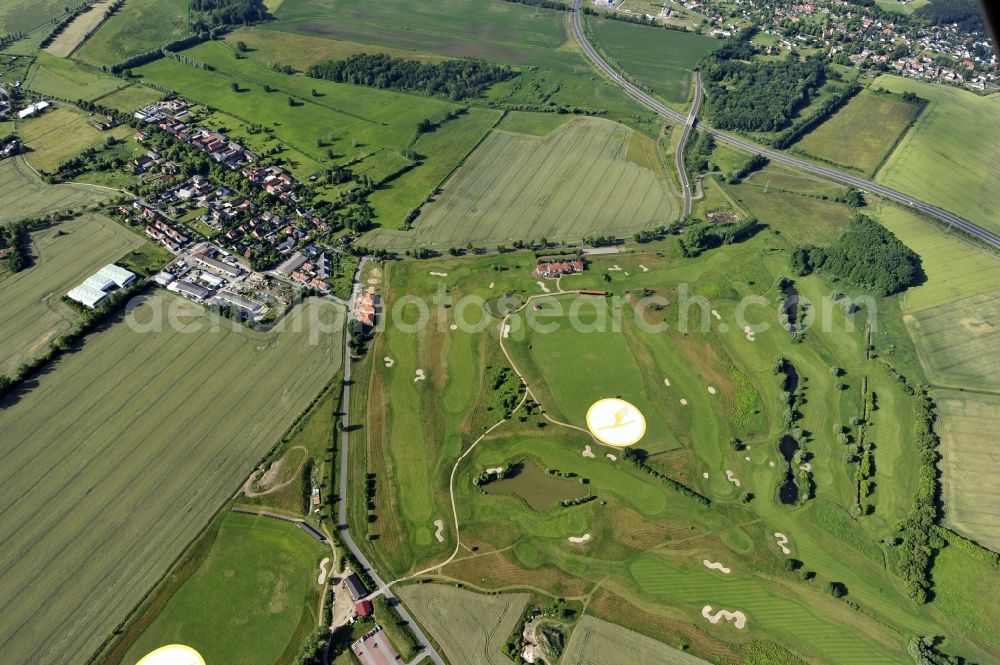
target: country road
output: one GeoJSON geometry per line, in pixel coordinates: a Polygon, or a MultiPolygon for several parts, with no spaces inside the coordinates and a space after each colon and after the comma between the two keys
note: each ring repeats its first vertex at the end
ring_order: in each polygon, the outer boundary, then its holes
{"type": "MultiPolygon", "coordinates": [[[[1000,237],[979,227],[955,214],[869,180],[791,156],[785,153],[758,145],[735,135],[698,123],[696,129],[707,133],[718,141],[749,152],[762,155],[775,162],[786,164],[840,183],[882,196],[928,214],[995,248],[1000,249],[1000,237]]],[[[582,0],[573,0],[570,20],[573,36],[593,65],[628,94],[654,112],[682,124],[687,122],[687,117],[670,108],[628,81],[604,60],[588,40],[583,29],[581,8],[582,0]]]]}
{"type": "Polygon", "coordinates": [[[684,161],[684,152],[690,133],[696,122],[702,96],[701,75],[699,70],[695,70],[695,88],[694,99],[686,121],[683,126],[682,133],[675,155],[675,163],[679,173],[683,197],[683,217],[687,217],[691,214],[692,196],[690,184],[684,161]]]}
{"type": "MultiPolygon", "coordinates": [[[[422,650],[412,662],[419,662],[422,657],[427,656],[437,665],[445,665],[445,662],[432,645],[420,627],[399,600],[393,596],[390,590],[353,539],[348,523],[349,469],[349,450],[351,367],[351,352],[346,334],[344,338],[342,424],[340,447],[340,484],[338,514],[339,528],[341,539],[377,586],[377,590],[373,595],[383,595],[392,603],[402,619],[407,622],[410,628],[422,646],[422,650]]],[[[360,283],[360,275],[369,257],[364,257],[359,264],[353,282],[355,289],[360,283]]]]}

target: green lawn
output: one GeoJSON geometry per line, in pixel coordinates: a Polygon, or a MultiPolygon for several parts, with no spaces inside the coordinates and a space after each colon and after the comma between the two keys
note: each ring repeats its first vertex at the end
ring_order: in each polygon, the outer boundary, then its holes
{"type": "Polygon", "coordinates": [[[88,64],[99,66],[110,66],[124,61],[129,58],[160,47],[189,35],[190,31],[187,22],[187,3],[183,0],[130,0],[104,23],[76,52],[75,57],[88,64]]]}
{"type": "Polygon", "coordinates": [[[39,52],[36,61],[32,66],[25,83],[33,91],[44,96],[52,96],[64,99],[91,101],[128,85],[125,81],[79,64],[72,60],[57,57],[44,52],[39,52]]]}
{"type": "Polygon", "coordinates": [[[115,261],[145,243],[142,238],[130,233],[105,217],[88,215],[32,233],[32,248],[35,259],[34,266],[7,278],[0,289],[0,307],[5,313],[0,329],[0,375],[10,376],[18,366],[40,354],[52,339],[68,331],[79,318],[75,311],[60,300],[67,292],[105,265],[115,261]]]}
{"type": "Polygon", "coordinates": [[[138,109],[162,99],[166,95],[159,91],[139,84],[135,84],[125,88],[101,97],[96,101],[102,106],[106,106],[124,113],[132,113],[138,109]]]}
{"type": "Polygon", "coordinates": [[[879,171],[876,178],[880,183],[944,208],[996,233],[1000,233],[1000,217],[994,204],[1000,195],[1000,184],[991,174],[994,156],[1000,152],[1000,95],[981,96],[950,86],[928,84],[890,75],[882,75],[873,84],[895,92],[910,91],[929,101],[927,107],[879,171]]]}
{"type": "Polygon", "coordinates": [[[603,119],[577,118],[543,138],[506,132],[494,132],[472,153],[460,169],[444,184],[441,195],[423,209],[411,232],[386,232],[378,229],[367,237],[367,245],[399,250],[420,246],[439,248],[470,243],[488,245],[511,242],[518,239],[546,237],[568,242],[593,234],[629,235],[636,231],[671,223],[677,214],[677,205],[664,182],[656,173],[625,160],[633,130],[603,119]]]}
{"type": "Polygon", "coordinates": [[[287,653],[296,653],[300,641],[314,628],[321,587],[316,583],[319,559],[330,554],[329,548],[311,538],[294,524],[264,517],[230,513],[224,517],[211,548],[194,573],[173,594],[154,620],[141,634],[124,659],[124,663],[132,663],[159,646],[178,643],[193,647],[209,662],[237,662],[248,665],[274,665],[287,653]]]}
{"type": "Polygon", "coordinates": [[[872,174],[881,164],[913,121],[920,109],[918,104],[904,100],[901,96],[876,92],[869,89],[857,95],[828,119],[800,140],[795,147],[815,156],[842,165],[854,168],[868,175],[872,174]]]}
{"type": "MultiPolygon", "coordinates": [[[[5,400],[0,415],[5,463],[0,477],[6,509],[0,519],[0,532],[9,534],[6,554],[0,559],[5,581],[0,597],[8,617],[0,631],[8,657],[15,662],[85,661],[161,577],[280,436],[337,371],[341,346],[335,317],[342,309],[313,299],[300,306],[307,323],[298,330],[264,333],[221,324],[213,329],[202,307],[160,294],[133,311],[128,319],[88,337],[81,348],[59,359],[26,394],[5,400]],[[175,315],[165,317],[171,304],[175,315]]],[[[303,610],[300,605],[293,610],[296,623],[303,610]]],[[[279,595],[275,603],[294,602],[279,595]]]]}
{"type": "Polygon", "coordinates": [[[632,24],[613,20],[590,20],[589,25],[598,44],[624,71],[669,103],[680,106],[686,104],[692,94],[693,70],[702,58],[721,44],[718,40],[701,35],[632,24]]]}

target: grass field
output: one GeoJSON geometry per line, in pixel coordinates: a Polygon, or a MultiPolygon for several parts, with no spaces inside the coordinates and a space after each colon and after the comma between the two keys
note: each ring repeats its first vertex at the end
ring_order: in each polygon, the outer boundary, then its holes
{"type": "Polygon", "coordinates": [[[600,47],[626,72],[666,101],[678,105],[684,105],[692,95],[693,70],[699,61],[720,44],[718,40],[698,34],[664,30],[659,28],[632,24],[613,20],[590,20],[589,26],[600,47]]]}
{"type": "Polygon", "coordinates": [[[866,174],[873,174],[896,144],[903,132],[910,126],[920,109],[918,104],[904,100],[900,96],[874,92],[869,89],[858,94],[832,116],[800,140],[795,146],[814,156],[842,165],[855,168],[866,174]]]}
{"type": "Polygon", "coordinates": [[[910,91],[927,100],[928,104],[915,124],[879,170],[876,179],[883,184],[949,210],[996,233],[1000,231],[1000,215],[993,204],[1000,196],[1000,183],[989,175],[994,157],[1000,150],[1000,96],[992,95],[983,97],[954,87],[928,84],[890,75],[882,75],[873,84],[895,92],[910,91]]]}
{"type": "Polygon", "coordinates": [[[50,185],[42,180],[24,160],[23,155],[0,161],[0,224],[68,209],[78,209],[107,199],[113,192],[84,185],[72,184],[50,185]]]}
{"type": "Polygon", "coordinates": [[[56,57],[47,53],[40,52],[26,79],[26,85],[32,90],[44,96],[51,96],[75,101],[82,100],[91,101],[128,85],[127,82],[81,65],[72,60],[56,57]]]}
{"type": "Polygon", "coordinates": [[[493,132],[443,186],[441,195],[424,209],[411,232],[375,232],[369,235],[368,245],[396,250],[421,246],[442,248],[455,245],[508,243],[517,239],[545,237],[569,242],[593,234],[625,235],[643,229],[669,224],[677,215],[677,206],[664,181],[651,172],[625,159],[633,130],[601,119],[576,119],[543,138],[503,132],[493,132]]]}
{"type": "Polygon", "coordinates": [[[329,548],[311,538],[294,524],[264,517],[231,513],[225,516],[210,550],[195,572],[175,593],[130,649],[123,662],[129,665],[161,645],[181,643],[193,647],[209,662],[237,662],[248,665],[273,665],[298,650],[299,642],[316,626],[316,615],[321,587],[316,583],[319,559],[329,555],[329,548]]]}
{"type": "Polygon", "coordinates": [[[108,137],[125,138],[133,132],[128,126],[122,126],[103,132],[90,125],[90,115],[73,107],[58,107],[40,116],[19,122],[18,133],[29,150],[24,157],[37,171],[54,174],[65,161],[78,155],[87,148],[97,148],[103,145],[108,137]]]}
{"type": "Polygon", "coordinates": [[[35,262],[33,266],[4,280],[0,285],[0,307],[5,313],[0,328],[0,375],[10,376],[19,365],[36,356],[58,335],[67,332],[78,319],[77,314],[60,300],[63,295],[106,264],[114,262],[143,244],[143,240],[107,219],[94,215],[79,218],[32,233],[32,246],[35,262]]]}
{"type": "Polygon", "coordinates": [[[156,296],[133,312],[129,322],[119,322],[88,338],[82,348],[66,355],[37,380],[30,391],[5,401],[0,417],[2,431],[4,506],[0,520],[5,546],[0,565],[5,582],[0,599],[6,619],[0,633],[8,658],[16,662],[85,661],[147,592],[337,369],[341,338],[333,318],[340,310],[311,299],[294,311],[322,321],[327,332],[308,324],[298,333],[293,326],[267,334],[220,326],[214,333],[203,310],[171,296],[156,296]],[[200,332],[164,323],[160,333],[141,332],[157,328],[156,316],[172,303],[179,311],[173,321],[200,327],[200,332]]]}
{"type": "Polygon", "coordinates": [[[952,391],[937,391],[933,393],[939,417],[937,430],[941,438],[942,468],[942,483],[946,526],[994,551],[1000,550],[1000,524],[997,519],[997,498],[1000,493],[1000,457],[995,448],[995,433],[1000,425],[1000,396],[995,395],[952,391]]]}
{"type": "Polygon", "coordinates": [[[190,34],[187,22],[187,6],[184,0],[129,0],[93,34],[75,54],[81,61],[97,66],[112,65],[180,39],[190,34]]]}
{"type": "Polygon", "coordinates": [[[441,584],[415,584],[397,589],[400,596],[440,646],[448,660],[456,665],[505,665],[511,661],[499,651],[517,624],[529,598],[528,594],[507,594],[487,596],[441,584]]]}
{"type": "Polygon", "coordinates": [[[140,84],[136,84],[100,97],[98,101],[102,106],[106,106],[125,113],[131,113],[140,108],[162,99],[166,95],[159,91],[140,84]]]}
{"type": "Polygon", "coordinates": [[[973,656],[962,649],[960,644],[949,643],[948,647],[972,661],[979,657],[984,663],[1000,659],[1000,648],[997,644],[994,618],[1000,610],[1000,598],[995,594],[982,594],[983,588],[995,588],[1000,581],[1000,568],[995,555],[989,555],[952,535],[945,534],[949,545],[942,550],[935,560],[933,575],[935,586],[935,601],[942,613],[955,622],[988,653],[984,656],[973,656]]]}
{"type": "Polygon", "coordinates": [[[703,665],[706,661],[667,646],[626,628],[589,616],[584,616],[577,624],[567,645],[565,654],[561,661],[567,665],[589,665],[593,663],[617,662],[627,662],[633,665],[703,665]]]}
{"type": "Polygon", "coordinates": [[[63,58],[68,57],[99,24],[103,21],[105,13],[114,0],[102,0],[92,5],[90,9],[80,15],[55,38],[45,51],[55,56],[63,58]]]}
{"type": "Polygon", "coordinates": [[[49,23],[52,19],[61,16],[65,13],[64,8],[68,5],[62,0],[9,0],[0,5],[0,34],[9,34],[19,32],[30,32],[49,23]]]}

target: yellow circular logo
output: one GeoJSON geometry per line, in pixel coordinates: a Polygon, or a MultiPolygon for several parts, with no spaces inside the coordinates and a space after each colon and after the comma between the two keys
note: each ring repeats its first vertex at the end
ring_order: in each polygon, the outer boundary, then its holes
{"type": "Polygon", "coordinates": [[[150,653],[140,660],[136,665],[206,665],[205,661],[198,652],[188,646],[175,644],[161,647],[150,653]]]}
{"type": "Polygon", "coordinates": [[[605,398],[593,404],[589,409],[586,416],[586,422],[591,433],[600,441],[608,445],[619,447],[626,447],[637,443],[644,435],[646,428],[646,422],[640,411],[633,404],[617,398],[605,398]]]}

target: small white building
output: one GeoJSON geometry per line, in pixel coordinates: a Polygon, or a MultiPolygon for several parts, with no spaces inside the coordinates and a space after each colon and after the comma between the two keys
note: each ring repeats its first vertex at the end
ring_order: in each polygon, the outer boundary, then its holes
{"type": "Polygon", "coordinates": [[[20,111],[18,113],[18,118],[23,119],[31,116],[38,112],[42,111],[50,106],[50,102],[42,100],[29,105],[20,111]]]}

